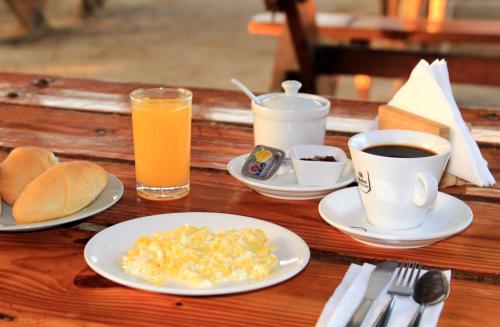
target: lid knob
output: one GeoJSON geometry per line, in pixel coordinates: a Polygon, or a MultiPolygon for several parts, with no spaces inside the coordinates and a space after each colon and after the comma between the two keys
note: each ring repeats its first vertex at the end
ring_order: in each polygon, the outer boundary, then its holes
{"type": "Polygon", "coordinates": [[[288,95],[296,95],[301,87],[302,85],[299,81],[293,80],[288,80],[283,82],[282,83],[281,85],[284,90],[285,90],[285,94],[288,95]]]}

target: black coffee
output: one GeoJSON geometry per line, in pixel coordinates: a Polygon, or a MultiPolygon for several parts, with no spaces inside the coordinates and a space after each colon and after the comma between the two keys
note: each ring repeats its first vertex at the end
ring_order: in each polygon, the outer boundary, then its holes
{"type": "Polygon", "coordinates": [[[426,157],[436,155],[436,153],[426,149],[414,146],[404,145],[390,145],[378,145],[367,148],[363,150],[364,152],[380,156],[399,158],[413,158],[426,157]]]}

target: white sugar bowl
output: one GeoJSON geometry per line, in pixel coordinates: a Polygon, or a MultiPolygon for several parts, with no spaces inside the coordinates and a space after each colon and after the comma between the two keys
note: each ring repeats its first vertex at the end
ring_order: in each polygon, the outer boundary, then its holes
{"type": "Polygon", "coordinates": [[[254,139],[255,145],[264,145],[281,149],[288,150],[291,146],[301,144],[323,145],[325,136],[326,122],[330,107],[330,102],[325,98],[311,94],[297,93],[302,85],[299,81],[288,80],[281,84],[285,92],[264,94],[257,97],[260,103],[252,102],[252,108],[254,120],[254,139]]]}

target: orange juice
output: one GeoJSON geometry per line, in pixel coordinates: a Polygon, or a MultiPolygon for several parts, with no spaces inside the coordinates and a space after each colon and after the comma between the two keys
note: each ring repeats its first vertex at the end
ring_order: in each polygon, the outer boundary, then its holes
{"type": "Polygon", "coordinates": [[[150,199],[174,199],[186,195],[189,189],[190,153],[191,118],[191,92],[181,89],[174,89],[159,88],[155,89],[142,89],[134,91],[131,95],[134,148],[137,189],[140,196],[150,199]]]}

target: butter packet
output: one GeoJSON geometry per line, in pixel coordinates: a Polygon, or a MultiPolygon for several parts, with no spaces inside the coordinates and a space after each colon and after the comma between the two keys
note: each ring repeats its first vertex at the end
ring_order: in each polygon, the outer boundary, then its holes
{"type": "Polygon", "coordinates": [[[241,171],[242,175],[253,179],[266,180],[272,177],[276,172],[282,163],[285,158],[286,154],[283,150],[270,147],[262,145],[257,145],[252,152],[246,159],[241,171]]]}

